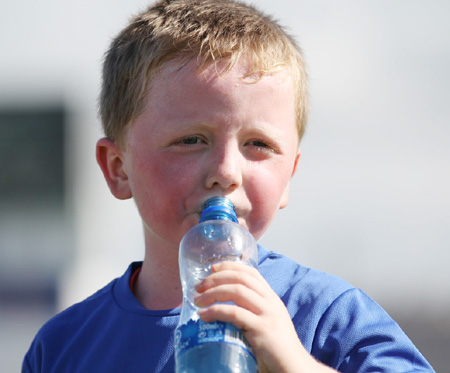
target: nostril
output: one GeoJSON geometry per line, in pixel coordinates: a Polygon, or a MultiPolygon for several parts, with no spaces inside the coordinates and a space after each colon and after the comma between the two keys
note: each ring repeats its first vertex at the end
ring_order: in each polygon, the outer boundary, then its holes
{"type": "Polygon", "coordinates": [[[241,184],[242,178],[241,173],[220,172],[220,170],[216,168],[212,173],[208,176],[206,184],[207,188],[219,188],[223,190],[236,189],[241,184]]]}

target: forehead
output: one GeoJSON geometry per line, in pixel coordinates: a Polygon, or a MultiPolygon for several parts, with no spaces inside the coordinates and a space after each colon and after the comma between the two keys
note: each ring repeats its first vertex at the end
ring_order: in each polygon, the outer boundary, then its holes
{"type": "Polygon", "coordinates": [[[244,125],[262,128],[266,126],[283,127],[280,123],[285,123],[287,128],[296,130],[295,101],[293,84],[289,74],[283,71],[264,76],[257,80],[252,76],[247,76],[249,69],[247,65],[238,63],[230,71],[223,72],[227,63],[209,64],[200,69],[194,59],[186,63],[172,63],[164,67],[152,80],[144,101],[143,110],[134,122],[133,127],[139,124],[158,132],[168,131],[174,128],[186,128],[193,123],[214,124],[234,123],[237,128],[244,125]]]}
{"type": "Polygon", "coordinates": [[[271,94],[271,90],[275,91],[281,87],[289,89],[294,97],[294,81],[291,72],[291,68],[285,67],[273,73],[263,73],[255,70],[254,65],[244,59],[238,61],[230,67],[228,60],[212,61],[200,67],[196,59],[184,60],[177,59],[166,63],[153,77],[148,83],[146,94],[146,100],[151,99],[161,95],[161,93],[169,91],[167,87],[183,87],[187,88],[195,85],[219,89],[225,83],[236,86],[242,86],[249,85],[249,87],[255,84],[264,85],[267,90],[267,94],[271,94]]]}
{"type": "Polygon", "coordinates": [[[144,99],[142,111],[131,124],[130,129],[134,128],[132,137],[141,136],[140,131],[152,132],[154,140],[160,134],[189,129],[193,125],[205,125],[222,127],[224,131],[228,128],[231,132],[240,129],[255,129],[288,132],[293,139],[297,137],[294,89],[291,76],[284,71],[266,75],[257,80],[252,76],[247,76],[249,69],[245,63],[239,63],[235,65],[228,71],[224,72],[225,63],[209,64],[199,69],[195,59],[182,63],[175,61],[165,66],[152,79],[144,99]]]}

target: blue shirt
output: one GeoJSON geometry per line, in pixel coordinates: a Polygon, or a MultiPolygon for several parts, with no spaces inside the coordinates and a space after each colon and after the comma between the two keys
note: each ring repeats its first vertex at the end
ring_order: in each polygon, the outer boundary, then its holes
{"type": "MultiPolygon", "coordinates": [[[[364,293],[338,278],[320,271],[304,267],[277,253],[267,251],[260,246],[258,269],[286,305],[299,337],[306,349],[318,360],[341,372],[435,372],[400,328],[381,307],[364,293]]],[[[137,262],[131,264],[123,276],[114,280],[92,296],[57,315],[47,322],[37,334],[23,362],[22,372],[174,372],[174,331],[179,319],[180,309],[154,311],[145,309],[134,296],[129,286],[131,275],[141,264],[137,262]]]]}

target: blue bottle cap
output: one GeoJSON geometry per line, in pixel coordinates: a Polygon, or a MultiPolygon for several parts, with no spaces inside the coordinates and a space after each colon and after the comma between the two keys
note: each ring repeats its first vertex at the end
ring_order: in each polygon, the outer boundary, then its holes
{"type": "Polygon", "coordinates": [[[237,217],[233,203],[229,199],[225,197],[216,196],[208,199],[204,204],[204,209],[201,215],[200,219],[200,223],[205,221],[212,220],[224,220],[233,222],[238,223],[237,217]]]}

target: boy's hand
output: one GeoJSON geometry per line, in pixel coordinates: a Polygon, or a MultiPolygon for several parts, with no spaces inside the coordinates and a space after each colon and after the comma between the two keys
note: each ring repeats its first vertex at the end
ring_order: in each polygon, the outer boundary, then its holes
{"type": "Polygon", "coordinates": [[[242,263],[230,261],[214,264],[212,268],[213,273],[197,285],[196,289],[199,294],[195,300],[197,307],[207,307],[200,310],[200,318],[206,322],[217,321],[230,322],[243,331],[247,340],[252,347],[257,359],[259,373],[274,372],[328,372],[333,370],[318,362],[306,351],[299,339],[286,308],[279,297],[256,269],[242,263]],[[236,305],[219,303],[215,302],[231,302],[236,305]]]}

